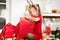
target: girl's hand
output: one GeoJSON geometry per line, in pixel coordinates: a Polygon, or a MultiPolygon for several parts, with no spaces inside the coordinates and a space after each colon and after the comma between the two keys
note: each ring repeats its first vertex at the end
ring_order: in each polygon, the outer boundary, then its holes
{"type": "Polygon", "coordinates": [[[35,18],[35,20],[37,23],[40,19],[39,18],[35,18]]]}
{"type": "Polygon", "coordinates": [[[27,19],[31,18],[29,16],[25,16],[26,20],[27,19]]]}

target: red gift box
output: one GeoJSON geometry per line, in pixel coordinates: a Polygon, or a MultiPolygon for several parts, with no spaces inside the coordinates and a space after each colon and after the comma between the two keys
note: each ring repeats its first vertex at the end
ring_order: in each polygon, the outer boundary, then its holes
{"type": "Polygon", "coordinates": [[[33,33],[34,23],[27,19],[23,18],[21,18],[20,21],[19,26],[18,24],[19,28],[19,34],[20,38],[24,38],[25,37],[27,33],[33,33]]]}

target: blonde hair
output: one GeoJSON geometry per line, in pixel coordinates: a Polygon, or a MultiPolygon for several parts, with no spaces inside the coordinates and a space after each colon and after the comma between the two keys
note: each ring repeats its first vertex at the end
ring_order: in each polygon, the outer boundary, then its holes
{"type": "Polygon", "coordinates": [[[41,15],[40,7],[39,4],[32,4],[34,5],[30,5],[25,8],[28,10],[29,10],[29,8],[33,7],[34,9],[38,11],[39,14],[37,15],[41,15]]]}

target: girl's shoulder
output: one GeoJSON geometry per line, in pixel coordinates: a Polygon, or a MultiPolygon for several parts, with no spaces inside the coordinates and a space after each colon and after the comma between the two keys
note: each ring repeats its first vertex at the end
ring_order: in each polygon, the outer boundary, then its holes
{"type": "Polygon", "coordinates": [[[40,20],[41,22],[43,19],[42,15],[39,15],[38,17],[40,20]]]}

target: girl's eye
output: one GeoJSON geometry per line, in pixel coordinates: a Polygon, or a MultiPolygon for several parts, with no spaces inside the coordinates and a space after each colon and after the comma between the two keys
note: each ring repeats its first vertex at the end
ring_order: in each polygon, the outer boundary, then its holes
{"type": "Polygon", "coordinates": [[[28,12],[31,13],[33,12],[28,12]]]}

